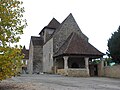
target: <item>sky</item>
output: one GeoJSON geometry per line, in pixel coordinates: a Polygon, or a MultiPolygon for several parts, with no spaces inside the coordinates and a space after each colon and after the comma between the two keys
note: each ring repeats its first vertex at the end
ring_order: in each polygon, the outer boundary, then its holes
{"type": "Polygon", "coordinates": [[[60,23],[71,13],[73,14],[73,18],[74,17],[82,32],[87,36],[88,36],[89,40],[90,43],[99,50],[104,53],[106,53],[107,48],[108,50],[107,44],[108,40],[111,36],[111,34],[117,30],[120,24],[120,0],[21,0],[23,1],[23,5],[25,8],[24,18],[27,19],[28,26],[24,29],[24,33],[21,37],[21,39],[19,43],[23,46],[25,45],[27,49],[29,48],[30,38],[32,36],[38,36],[39,32],[48,24],[53,17],[57,19],[60,23]]]}

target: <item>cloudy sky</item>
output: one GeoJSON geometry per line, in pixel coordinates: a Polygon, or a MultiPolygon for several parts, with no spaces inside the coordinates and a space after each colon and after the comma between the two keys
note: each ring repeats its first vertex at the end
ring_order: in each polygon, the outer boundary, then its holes
{"type": "Polygon", "coordinates": [[[24,16],[27,20],[28,26],[25,30],[24,28],[24,35],[21,36],[20,44],[26,46],[26,48],[29,48],[30,37],[33,36],[38,36],[39,33],[44,26],[46,26],[53,17],[57,19],[60,23],[70,14],[68,13],[72,13],[75,19],[83,33],[89,37],[89,42],[93,45],[98,49],[104,53],[106,52],[107,48],[107,40],[111,37],[111,33],[112,33],[117,30],[119,25],[120,25],[120,0],[22,0],[24,4],[22,5],[25,7],[25,11],[24,16]]]}

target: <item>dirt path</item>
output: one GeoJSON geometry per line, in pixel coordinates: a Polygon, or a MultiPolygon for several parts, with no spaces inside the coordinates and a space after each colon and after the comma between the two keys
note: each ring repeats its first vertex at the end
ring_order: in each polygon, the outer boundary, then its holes
{"type": "Polygon", "coordinates": [[[0,90],[120,90],[120,79],[105,78],[99,77],[80,78],[76,77],[67,77],[56,75],[51,75],[45,74],[43,75],[22,75],[18,77],[14,77],[10,79],[2,81],[0,84],[0,90]]]}

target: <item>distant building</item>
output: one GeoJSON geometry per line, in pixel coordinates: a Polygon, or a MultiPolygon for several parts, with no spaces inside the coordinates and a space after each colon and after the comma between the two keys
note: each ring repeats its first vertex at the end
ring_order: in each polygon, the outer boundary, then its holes
{"type": "Polygon", "coordinates": [[[24,53],[24,59],[23,57],[22,62],[23,66],[22,64],[22,69],[21,73],[25,74],[28,73],[27,66],[28,68],[27,64],[28,66],[29,54],[29,49],[28,51],[25,47],[25,45],[22,50],[23,55],[24,53]]]}
{"type": "Polygon", "coordinates": [[[90,73],[91,71],[89,67],[89,62],[93,59],[99,58],[103,57],[104,54],[102,53],[89,43],[88,38],[87,36],[83,34],[75,20],[71,13],[62,23],[60,23],[54,18],[52,19],[48,25],[43,28],[39,34],[41,36],[37,37],[32,36],[30,41],[29,56],[29,65],[28,69],[29,73],[38,73],[42,72],[49,73],[53,73],[71,76],[90,76],[90,73]]]}

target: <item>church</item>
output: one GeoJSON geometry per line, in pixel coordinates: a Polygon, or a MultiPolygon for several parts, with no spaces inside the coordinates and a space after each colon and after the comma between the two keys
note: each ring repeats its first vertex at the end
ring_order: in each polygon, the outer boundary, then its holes
{"type": "Polygon", "coordinates": [[[32,74],[38,74],[42,72],[45,73],[51,73],[64,75],[69,76],[90,76],[90,72],[94,72],[90,70],[90,62],[94,59],[102,58],[104,54],[98,50],[92,45],[89,42],[89,38],[84,34],[82,32],[75,20],[72,14],[70,13],[65,20],[61,23],[59,23],[54,17],[48,24],[48,25],[43,28],[40,32],[38,37],[36,36],[31,36],[31,38],[29,48],[29,55],[28,68],[28,72],[32,74]]]}

